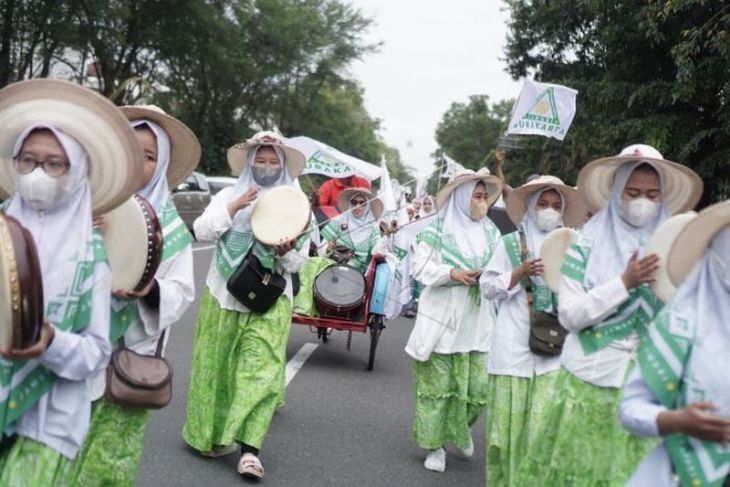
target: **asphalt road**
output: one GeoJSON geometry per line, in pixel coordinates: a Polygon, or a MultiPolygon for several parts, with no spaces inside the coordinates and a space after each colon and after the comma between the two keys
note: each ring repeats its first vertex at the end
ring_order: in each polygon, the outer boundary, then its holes
{"type": "MultiPolygon", "coordinates": [[[[329,343],[318,345],[288,386],[285,407],[277,412],[260,454],[267,474],[261,485],[274,486],[485,486],[485,439],[483,417],[474,428],[475,455],[470,461],[448,455],[446,472],[439,474],[424,470],[425,453],[413,444],[411,437],[413,392],[411,360],[402,352],[414,321],[401,318],[387,323],[380,340],[374,372],[365,371],[370,337],[364,334],[353,334],[351,351],[345,350],[346,332],[335,332],[329,343]]],[[[195,324],[198,308],[197,300],[173,331],[166,352],[174,370],[173,401],[166,409],[154,412],[147,428],[144,452],[137,481],[138,486],[217,486],[249,483],[236,474],[237,454],[215,459],[202,458],[182,442],[181,432],[184,421],[195,324]]],[[[308,327],[293,324],[286,355],[288,361],[307,343],[319,343],[308,327]]],[[[195,269],[198,297],[202,292],[212,252],[210,246],[195,244],[195,269]]]]}

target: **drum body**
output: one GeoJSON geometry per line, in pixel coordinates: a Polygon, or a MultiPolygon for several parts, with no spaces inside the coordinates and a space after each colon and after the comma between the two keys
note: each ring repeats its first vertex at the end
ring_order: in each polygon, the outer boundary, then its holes
{"type": "Polygon", "coordinates": [[[38,341],[44,317],[43,287],[39,260],[32,235],[14,218],[0,214],[0,347],[6,349],[20,349],[29,347],[38,341]]]}
{"type": "Polygon", "coordinates": [[[163,244],[163,237],[159,221],[152,205],[139,195],[134,195],[119,207],[105,215],[105,226],[103,232],[103,236],[112,275],[112,290],[141,291],[153,280],[161,261],[163,244]]]}
{"type": "Polygon", "coordinates": [[[270,190],[256,200],[251,216],[251,229],[256,239],[261,243],[272,246],[298,238],[307,230],[311,220],[311,206],[308,198],[301,190],[293,186],[279,186],[270,190]]]}
{"type": "Polygon", "coordinates": [[[349,319],[355,319],[361,310],[366,298],[367,288],[364,276],[354,267],[342,264],[336,264],[327,268],[316,277],[314,283],[314,299],[316,308],[322,317],[349,319]]]}

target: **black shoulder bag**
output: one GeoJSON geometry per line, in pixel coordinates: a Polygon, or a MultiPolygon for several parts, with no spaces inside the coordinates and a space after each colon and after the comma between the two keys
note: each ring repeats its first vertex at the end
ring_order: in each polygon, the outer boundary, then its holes
{"type": "MultiPolygon", "coordinates": [[[[527,292],[528,305],[530,320],[530,331],[528,345],[532,352],[539,355],[550,356],[560,355],[568,332],[562,326],[556,316],[544,311],[538,311],[533,308],[533,303],[532,282],[528,275],[523,280],[523,286],[527,292]]],[[[528,250],[524,234],[520,233],[522,262],[528,259],[528,250]]]]}
{"type": "Polygon", "coordinates": [[[227,291],[242,304],[252,311],[261,314],[267,312],[284,292],[286,287],[287,281],[282,275],[267,269],[251,251],[247,255],[239,267],[227,281],[227,291]]]}

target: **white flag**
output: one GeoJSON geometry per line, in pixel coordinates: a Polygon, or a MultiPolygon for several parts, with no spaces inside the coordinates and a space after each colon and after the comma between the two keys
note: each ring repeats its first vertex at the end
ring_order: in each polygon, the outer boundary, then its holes
{"type": "Polygon", "coordinates": [[[509,134],[532,134],[555,138],[559,140],[563,140],[573,120],[576,110],[576,90],[560,85],[536,82],[532,80],[525,80],[523,87],[514,109],[507,132],[509,134]]]}
{"type": "Polygon", "coordinates": [[[442,178],[449,178],[454,175],[457,171],[465,169],[464,166],[454,160],[445,154],[443,154],[444,159],[446,163],[446,170],[442,173],[442,178]]]}

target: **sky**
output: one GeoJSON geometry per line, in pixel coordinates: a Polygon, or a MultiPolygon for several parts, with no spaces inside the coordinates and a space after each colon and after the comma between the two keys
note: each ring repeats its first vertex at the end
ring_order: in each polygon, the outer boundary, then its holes
{"type": "Polygon", "coordinates": [[[503,0],[350,0],[351,4],[361,9],[364,14],[375,19],[375,25],[371,27],[367,41],[383,43],[379,51],[368,55],[353,65],[350,72],[365,88],[366,106],[371,116],[383,120],[381,133],[386,143],[399,149],[403,162],[415,168],[418,176],[424,176],[434,169],[434,162],[430,155],[437,147],[434,134],[438,123],[453,102],[466,102],[471,94],[487,94],[493,102],[517,96],[520,85],[509,77],[501,60],[507,32],[507,13],[502,11],[503,0]]]}

